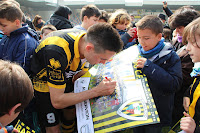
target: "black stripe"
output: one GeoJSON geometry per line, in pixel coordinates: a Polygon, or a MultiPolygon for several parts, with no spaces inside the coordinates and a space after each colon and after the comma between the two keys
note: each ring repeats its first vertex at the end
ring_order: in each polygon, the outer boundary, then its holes
{"type": "MultiPolygon", "coordinates": [[[[135,120],[126,120],[118,122],[112,124],[106,125],[98,128],[94,128],[94,131],[97,131],[102,130],[108,128],[115,127],[113,126],[121,125],[127,123],[133,122],[135,120]]],[[[143,125],[147,125],[150,123],[143,123],[145,124],[141,124],[140,126],[143,125]]],[[[135,127],[136,127],[136,126],[132,126],[128,128],[135,127]]],[[[114,132],[119,131],[120,130],[114,130],[116,131],[114,132]]],[[[157,122],[153,122],[151,124],[155,123],[157,122]]],[[[123,129],[119,129],[121,130],[123,129]]],[[[113,131],[111,131],[113,132],[115,131],[113,131]]],[[[125,129],[125,128],[124,127],[124,129],[125,129]]]]}
{"type": "MultiPolygon", "coordinates": [[[[101,120],[99,120],[92,123],[96,124],[100,123],[111,120],[112,119],[116,119],[122,117],[117,114],[115,115],[101,120]]],[[[129,113],[127,114],[125,114],[131,116],[133,114],[129,113]]],[[[141,117],[141,115],[137,116],[133,116],[136,117],[141,117]]],[[[142,111],[142,113],[143,113],[143,112],[142,111]]],[[[142,116],[143,116],[143,115],[142,114],[142,116]]]]}

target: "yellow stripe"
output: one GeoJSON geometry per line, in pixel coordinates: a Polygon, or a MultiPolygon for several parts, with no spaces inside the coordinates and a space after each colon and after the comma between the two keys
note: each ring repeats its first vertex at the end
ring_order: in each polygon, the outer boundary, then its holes
{"type": "Polygon", "coordinates": [[[115,112],[113,112],[111,113],[97,117],[93,118],[94,123],[96,121],[97,121],[110,117],[117,115],[117,113],[115,112]]]}
{"type": "Polygon", "coordinates": [[[70,126],[64,125],[62,122],[61,125],[64,129],[69,129],[73,127],[74,127],[75,123],[74,121],[73,124],[69,125],[70,126]]]}
{"type": "MultiPolygon", "coordinates": [[[[193,100],[189,107],[189,113],[192,118],[194,117],[195,113],[195,111],[196,103],[200,96],[200,84],[198,83],[197,87],[195,89],[193,96],[193,100]]],[[[195,80],[196,82],[196,79],[195,80]]]]}
{"type": "MultiPolygon", "coordinates": [[[[135,121],[123,124],[114,126],[109,128],[104,129],[94,132],[96,133],[100,133],[109,132],[121,129],[126,128],[132,126],[136,126],[136,125],[148,123],[153,122],[153,120],[151,119],[149,119],[145,121],[135,121]]],[[[105,123],[101,125],[104,126],[108,125],[108,124],[104,122],[105,123]]]]}
{"type": "Polygon", "coordinates": [[[123,81],[136,81],[136,79],[126,79],[123,81]]]}
{"type": "Polygon", "coordinates": [[[81,77],[91,77],[91,75],[88,71],[87,73],[86,73],[81,77]]]}

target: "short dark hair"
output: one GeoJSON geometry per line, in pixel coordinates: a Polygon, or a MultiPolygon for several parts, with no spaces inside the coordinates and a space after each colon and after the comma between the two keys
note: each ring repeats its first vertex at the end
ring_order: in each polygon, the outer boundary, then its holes
{"type": "Polygon", "coordinates": [[[101,15],[100,10],[94,5],[88,5],[84,6],[81,10],[80,16],[82,21],[83,21],[84,16],[87,16],[89,18],[93,16],[98,17],[101,15]]]}
{"type": "Polygon", "coordinates": [[[164,28],[163,31],[163,35],[165,39],[171,40],[172,36],[171,38],[172,35],[171,34],[171,29],[167,28],[164,28]]]}
{"type": "Polygon", "coordinates": [[[151,15],[147,15],[145,16],[136,23],[136,26],[137,28],[142,30],[147,29],[151,30],[151,31],[157,35],[158,34],[163,32],[163,24],[160,19],[161,18],[156,17],[158,16],[151,15]]]}
{"type": "Polygon", "coordinates": [[[195,19],[200,16],[199,12],[193,9],[183,9],[185,10],[180,10],[180,12],[175,13],[171,16],[170,20],[171,19],[169,24],[170,28],[174,29],[180,26],[184,26],[184,27],[186,26],[195,19]]]}
{"type": "Polygon", "coordinates": [[[20,105],[15,111],[15,113],[20,112],[28,105],[30,101],[33,97],[33,88],[32,83],[28,76],[21,66],[17,65],[17,64],[6,61],[0,60],[0,102],[1,100],[0,109],[0,117],[8,113],[12,107],[14,107],[16,104],[21,103],[21,107],[20,105]]]}
{"type": "Polygon", "coordinates": [[[99,20],[102,19],[106,22],[108,22],[109,17],[108,14],[105,10],[100,10],[101,15],[100,16],[99,20]]]}
{"type": "Polygon", "coordinates": [[[22,19],[23,13],[21,10],[17,5],[18,4],[13,3],[10,1],[2,1],[0,4],[0,18],[4,19],[8,19],[6,20],[13,22],[18,19],[18,21],[19,19],[21,23],[22,19]]]}
{"type": "Polygon", "coordinates": [[[120,36],[116,29],[113,28],[110,24],[106,23],[99,23],[95,24],[89,28],[87,33],[86,36],[86,41],[91,43],[93,44],[95,48],[95,52],[99,53],[103,53],[106,50],[117,52],[121,51],[123,44],[121,40],[120,36]]]}
{"type": "Polygon", "coordinates": [[[163,20],[166,20],[166,16],[163,14],[159,14],[158,17],[163,20]]]}

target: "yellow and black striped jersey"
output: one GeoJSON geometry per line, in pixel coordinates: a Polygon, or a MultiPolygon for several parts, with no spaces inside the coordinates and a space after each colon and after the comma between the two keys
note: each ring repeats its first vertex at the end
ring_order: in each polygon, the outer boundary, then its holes
{"type": "Polygon", "coordinates": [[[68,29],[66,30],[61,30],[50,33],[49,37],[42,41],[38,47],[36,49],[31,62],[31,70],[33,74],[33,81],[34,89],[40,92],[49,92],[49,86],[58,89],[65,88],[66,86],[67,79],[72,77],[77,73],[82,70],[87,71],[89,67],[85,67],[86,60],[82,61],[79,54],[78,43],[81,37],[87,34],[83,31],[75,29],[68,29]]]}

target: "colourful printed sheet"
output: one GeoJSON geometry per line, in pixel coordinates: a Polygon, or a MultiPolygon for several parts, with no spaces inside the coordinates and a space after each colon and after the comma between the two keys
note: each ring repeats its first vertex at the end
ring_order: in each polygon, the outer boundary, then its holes
{"type": "Polygon", "coordinates": [[[85,133],[89,130],[96,133],[109,132],[114,132],[122,130],[133,127],[150,124],[158,123],[160,122],[154,101],[147,82],[147,78],[142,74],[141,70],[136,68],[136,61],[139,57],[139,52],[137,46],[133,46],[125,50],[114,56],[112,60],[111,60],[105,64],[99,64],[91,68],[90,73],[87,80],[87,83],[89,79],[89,85],[85,85],[85,87],[79,87],[80,83],[77,83],[84,79],[86,81],[86,76],[79,79],[75,84],[76,85],[75,90],[77,89],[81,92],[81,88],[86,88],[91,89],[96,86],[101,82],[103,78],[107,77],[111,77],[113,80],[117,81],[117,85],[115,91],[112,95],[108,96],[98,97],[90,100],[89,109],[91,108],[91,116],[92,120],[89,122],[84,121],[83,117],[86,118],[83,110],[86,104],[82,104],[82,106],[77,106],[77,114],[78,128],[79,132],[85,133]],[[86,123],[87,126],[79,124],[87,122],[86,123]],[[83,126],[88,128],[81,129],[83,126]],[[79,121],[81,117],[83,121],[79,121]],[[81,110],[82,114],[78,111],[81,110]],[[89,125],[88,123],[93,123],[89,125]]]}

